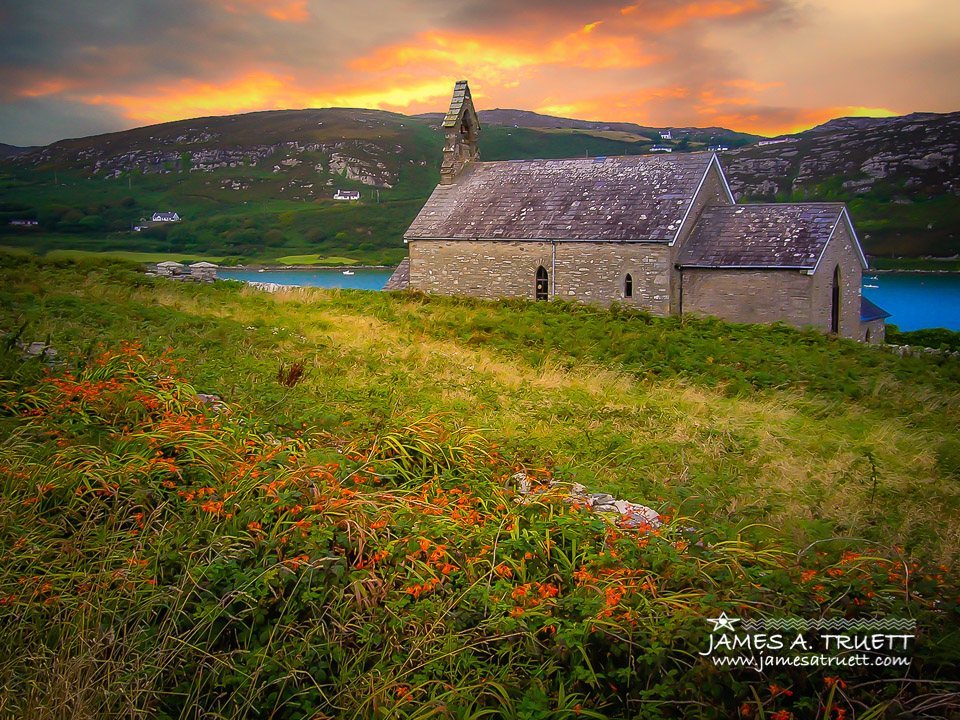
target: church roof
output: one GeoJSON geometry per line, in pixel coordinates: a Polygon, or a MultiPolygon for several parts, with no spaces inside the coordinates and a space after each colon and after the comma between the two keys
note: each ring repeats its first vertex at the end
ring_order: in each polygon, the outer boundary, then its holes
{"type": "Polygon", "coordinates": [[[470,163],[451,184],[438,186],[405,235],[409,239],[485,239],[673,242],[710,165],[717,162],[713,154],[691,153],[668,156],[637,156],[485,162],[470,163]]]}
{"type": "Polygon", "coordinates": [[[408,256],[402,260],[386,283],[383,288],[384,291],[405,290],[409,288],[409,267],[410,261],[408,256]]]}
{"type": "MultiPolygon", "coordinates": [[[[843,203],[776,203],[721,206],[713,206],[705,208],[678,258],[679,265],[689,267],[720,268],[772,268],[814,270],[836,227],[842,221],[850,223],[843,203]]],[[[850,231],[864,267],[866,263],[850,224],[850,231]]]]}

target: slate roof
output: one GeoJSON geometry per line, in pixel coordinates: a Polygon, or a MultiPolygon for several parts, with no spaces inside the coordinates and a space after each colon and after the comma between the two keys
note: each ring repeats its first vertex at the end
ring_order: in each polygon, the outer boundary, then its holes
{"type": "Polygon", "coordinates": [[[728,268],[782,268],[813,270],[834,230],[845,214],[843,203],[777,203],[749,205],[713,206],[705,208],[678,258],[679,264],[686,267],[728,268]]]}
{"type": "Polygon", "coordinates": [[[409,257],[402,260],[386,283],[383,288],[384,291],[405,290],[409,289],[409,257]]]}
{"type": "Polygon", "coordinates": [[[860,314],[860,318],[862,322],[866,322],[879,319],[884,319],[892,315],[881,308],[865,297],[861,295],[860,314]]]}
{"type": "Polygon", "coordinates": [[[668,156],[636,156],[550,160],[525,160],[470,163],[451,185],[438,185],[404,237],[411,239],[486,239],[673,242],[692,201],[715,156],[706,152],[668,156]]]}
{"type": "Polygon", "coordinates": [[[465,98],[471,98],[467,80],[456,81],[450,107],[442,123],[442,127],[456,127],[458,119],[464,104],[465,98]]]}

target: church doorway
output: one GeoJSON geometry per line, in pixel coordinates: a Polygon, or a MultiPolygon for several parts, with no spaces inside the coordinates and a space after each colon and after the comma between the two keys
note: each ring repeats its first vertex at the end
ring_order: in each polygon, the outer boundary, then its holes
{"type": "Polygon", "coordinates": [[[833,276],[831,302],[831,328],[830,332],[834,334],[838,334],[840,329],[840,312],[841,290],[840,267],[836,266],[833,276]]]}

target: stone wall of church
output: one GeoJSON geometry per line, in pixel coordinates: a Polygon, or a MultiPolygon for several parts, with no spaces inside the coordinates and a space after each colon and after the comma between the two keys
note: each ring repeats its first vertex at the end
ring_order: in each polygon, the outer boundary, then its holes
{"type": "Polygon", "coordinates": [[[586,302],[603,306],[618,302],[662,316],[670,313],[670,276],[672,268],[672,249],[661,243],[559,242],[539,241],[450,241],[416,240],[410,243],[410,287],[415,290],[444,295],[463,295],[491,299],[506,297],[535,299],[535,280],[538,267],[542,266],[548,273],[551,298],[586,302]],[[625,297],[625,282],[627,273],[632,277],[632,298],[625,297]]]}
{"type": "Polygon", "coordinates": [[[860,339],[864,342],[871,344],[883,344],[885,341],[885,323],[884,319],[877,319],[861,323],[861,335],[860,339]]]}
{"type": "Polygon", "coordinates": [[[603,306],[616,302],[665,317],[670,311],[670,280],[672,251],[665,243],[591,243],[567,242],[557,244],[556,271],[556,294],[560,299],[581,301],[603,306]],[[632,297],[625,297],[626,277],[631,275],[632,297]]]}
{"type": "Polygon", "coordinates": [[[862,282],[862,266],[851,236],[845,222],[841,220],[821,259],[813,280],[813,298],[810,324],[828,332],[831,326],[832,285],[835,268],[840,267],[841,291],[840,336],[859,339],[861,335],[860,307],[862,282]]]}
{"type": "Polygon", "coordinates": [[[731,322],[746,323],[771,323],[779,321],[798,327],[814,326],[826,333],[830,331],[832,316],[832,284],[834,271],[839,265],[841,282],[840,322],[839,335],[862,340],[865,330],[860,321],[861,263],[845,223],[840,222],[814,276],[795,270],[761,270],[685,269],[682,274],[682,312],[716,316],[731,322]]]}
{"type": "Polygon", "coordinates": [[[679,314],[679,277],[674,267],[675,260],[691,233],[703,209],[710,205],[727,205],[732,204],[726,192],[723,179],[716,166],[711,165],[699,193],[695,197],[682,231],[673,248],[673,259],[670,264],[672,299],[670,310],[672,314],[679,314]]]}
{"type": "Polygon", "coordinates": [[[797,270],[741,270],[688,268],[682,271],[682,313],[710,315],[732,322],[743,323],[773,323],[779,321],[799,328],[810,324],[812,277],[797,270]]]}

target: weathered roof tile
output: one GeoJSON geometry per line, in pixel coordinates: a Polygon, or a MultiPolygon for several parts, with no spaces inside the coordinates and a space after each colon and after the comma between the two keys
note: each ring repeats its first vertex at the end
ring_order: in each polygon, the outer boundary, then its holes
{"type": "Polygon", "coordinates": [[[843,205],[839,203],[778,203],[774,204],[715,206],[705,208],[677,260],[681,265],[689,267],[757,267],[814,269],[843,211],[843,205]]]}
{"type": "Polygon", "coordinates": [[[384,286],[383,291],[406,290],[409,288],[409,257],[402,260],[384,286]]]}
{"type": "Polygon", "coordinates": [[[409,239],[448,239],[493,238],[589,241],[672,241],[713,158],[712,154],[692,153],[669,156],[636,156],[550,160],[530,160],[472,163],[449,185],[439,185],[405,235],[409,239]]]}

